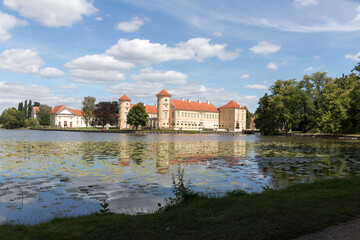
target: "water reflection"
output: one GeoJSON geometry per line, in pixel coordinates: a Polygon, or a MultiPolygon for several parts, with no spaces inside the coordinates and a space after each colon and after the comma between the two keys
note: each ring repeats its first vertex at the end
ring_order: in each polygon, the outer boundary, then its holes
{"type": "MultiPolygon", "coordinates": [[[[298,182],[306,182],[321,178],[344,177],[360,173],[360,150],[358,142],[287,138],[269,138],[258,136],[217,137],[200,136],[188,137],[178,136],[138,137],[123,135],[120,141],[107,141],[95,142],[81,136],[85,141],[48,141],[0,140],[0,222],[18,222],[31,224],[57,216],[85,214],[99,210],[101,201],[106,200],[110,205],[111,211],[131,213],[155,211],[158,202],[171,195],[171,176],[180,164],[185,170],[186,178],[191,180],[194,190],[223,193],[227,190],[237,188],[250,192],[261,191],[263,186],[281,187],[298,182]]],[[[94,137],[99,135],[88,135],[94,137]]]]}

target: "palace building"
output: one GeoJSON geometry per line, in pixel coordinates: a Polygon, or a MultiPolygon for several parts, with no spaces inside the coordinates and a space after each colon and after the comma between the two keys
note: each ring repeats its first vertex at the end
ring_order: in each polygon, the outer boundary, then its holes
{"type": "MultiPolygon", "coordinates": [[[[146,112],[148,113],[149,117],[147,128],[158,129],[189,130],[218,130],[223,129],[231,131],[242,131],[246,129],[246,107],[240,105],[234,101],[231,101],[225,105],[218,108],[208,101],[204,102],[200,101],[194,101],[182,99],[179,100],[171,99],[171,95],[164,89],[156,95],[157,99],[157,105],[145,105],[146,112]]],[[[124,95],[119,99],[119,128],[124,129],[132,127],[127,122],[127,114],[134,104],[131,104],[131,100],[128,96],[124,95]]]]}

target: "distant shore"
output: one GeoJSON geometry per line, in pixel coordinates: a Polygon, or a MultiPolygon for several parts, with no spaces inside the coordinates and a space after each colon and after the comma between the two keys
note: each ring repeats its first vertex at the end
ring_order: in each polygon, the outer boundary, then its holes
{"type": "Polygon", "coordinates": [[[246,133],[240,132],[216,131],[207,131],[189,130],[183,131],[185,130],[130,130],[110,129],[106,130],[100,129],[69,129],[37,128],[30,128],[29,130],[51,131],[77,132],[83,132],[104,133],[109,133],[136,134],[140,135],[155,134],[209,134],[230,135],[237,135],[250,134],[255,133],[250,130],[245,132],[246,133]]]}

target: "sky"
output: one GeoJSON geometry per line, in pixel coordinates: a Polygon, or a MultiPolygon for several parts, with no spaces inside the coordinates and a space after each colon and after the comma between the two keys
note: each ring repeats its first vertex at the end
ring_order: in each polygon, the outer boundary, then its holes
{"type": "Polygon", "coordinates": [[[305,74],[311,74],[318,71],[327,72],[329,77],[339,77],[344,73],[348,75],[360,59],[360,0],[250,0],[225,1],[206,0],[57,0],[3,0],[0,4],[0,111],[17,106],[19,102],[28,99],[52,106],[64,104],[70,108],[80,109],[83,98],[87,96],[96,97],[97,101],[115,101],[125,93],[134,102],[140,101],[151,105],[156,103],[156,94],[165,88],[175,99],[208,100],[218,108],[233,99],[254,113],[259,99],[266,93],[274,81],[292,79],[301,80],[305,74]]]}

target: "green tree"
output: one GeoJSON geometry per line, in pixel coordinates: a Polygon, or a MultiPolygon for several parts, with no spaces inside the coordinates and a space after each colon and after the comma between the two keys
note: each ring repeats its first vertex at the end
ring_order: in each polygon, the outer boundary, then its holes
{"type": "Polygon", "coordinates": [[[17,110],[22,112],[23,110],[23,102],[20,102],[18,105],[18,109],[17,110]]]}
{"type": "Polygon", "coordinates": [[[32,100],[29,100],[27,114],[27,118],[31,118],[32,108],[33,107],[32,104],[32,100]]]}
{"type": "Polygon", "coordinates": [[[50,126],[51,122],[51,112],[52,108],[50,106],[43,104],[42,103],[39,107],[39,110],[37,114],[38,121],[41,126],[50,126]]]}
{"type": "Polygon", "coordinates": [[[38,107],[40,107],[41,103],[40,105],[40,102],[34,102],[33,106],[38,107]]]}
{"type": "Polygon", "coordinates": [[[24,123],[24,127],[28,128],[29,127],[35,127],[37,126],[37,122],[36,119],[31,118],[27,118],[29,119],[26,119],[24,123]]]}
{"type": "Polygon", "coordinates": [[[24,127],[25,119],[26,119],[24,114],[22,111],[18,111],[18,110],[14,108],[10,108],[10,109],[5,110],[0,117],[0,123],[4,125],[2,126],[7,129],[14,129],[22,127],[24,127]]]}
{"type": "Polygon", "coordinates": [[[132,107],[129,112],[127,116],[127,123],[135,127],[136,129],[137,130],[139,126],[146,126],[146,125],[148,121],[148,115],[146,112],[144,104],[140,102],[132,107]]]}
{"type": "Polygon", "coordinates": [[[94,117],[95,105],[96,99],[95,97],[87,96],[89,97],[84,97],[84,99],[82,102],[82,109],[83,113],[82,115],[84,119],[86,126],[86,127],[90,124],[94,117]]]}
{"type": "Polygon", "coordinates": [[[115,102],[99,102],[99,103],[95,105],[95,109],[94,113],[95,119],[95,123],[104,127],[108,124],[111,125],[117,125],[118,117],[118,106],[117,102],[113,101],[115,102]]]}
{"type": "Polygon", "coordinates": [[[277,126],[275,122],[274,116],[272,113],[275,111],[271,108],[272,106],[270,105],[272,105],[270,96],[266,93],[263,97],[259,99],[258,105],[259,105],[255,113],[256,117],[254,121],[255,121],[256,127],[260,129],[261,133],[265,135],[273,135],[277,133],[280,126],[277,126]]]}
{"type": "Polygon", "coordinates": [[[23,110],[25,116],[27,116],[28,107],[28,103],[27,100],[25,100],[23,110]]]}
{"type": "Polygon", "coordinates": [[[246,129],[250,129],[251,119],[252,118],[254,117],[254,113],[253,115],[246,107],[246,129]]]}

